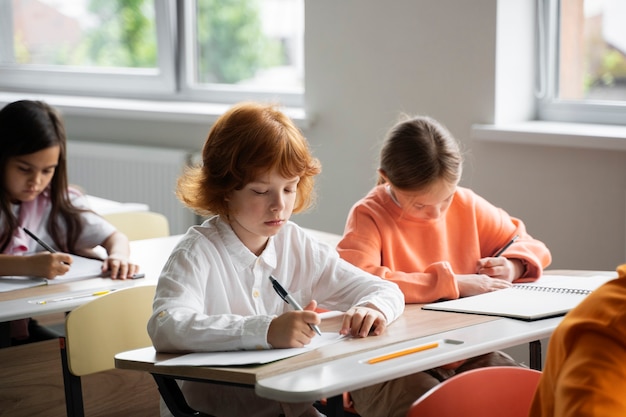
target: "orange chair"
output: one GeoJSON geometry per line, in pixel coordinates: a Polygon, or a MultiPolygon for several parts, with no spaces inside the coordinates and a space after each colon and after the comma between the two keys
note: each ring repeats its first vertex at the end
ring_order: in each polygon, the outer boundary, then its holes
{"type": "Polygon", "coordinates": [[[468,417],[528,417],[531,402],[541,375],[540,371],[519,367],[510,367],[498,366],[474,369],[456,375],[436,386],[414,402],[408,412],[406,417],[456,417],[461,416],[468,417]]]}

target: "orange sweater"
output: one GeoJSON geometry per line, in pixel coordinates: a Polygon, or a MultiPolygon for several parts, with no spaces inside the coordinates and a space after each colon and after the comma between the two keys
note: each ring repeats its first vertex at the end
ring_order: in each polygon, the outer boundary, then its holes
{"type": "Polygon", "coordinates": [[[593,292],[574,309],[568,313],[550,338],[545,366],[531,408],[530,417],[581,417],[604,416],[626,416],[626,263],[618,268],[619,278],[605,284],[593,292]]]}
{"type": "Polygon", "coordinates": [[[507,249],[504,256],[523,260],[526,265],[525,279],[533,280],[539,277],[544,269],[551,261],[551,255],[545,245],[528,234],[522,221],[510,216],[504,211],[494,206],[467,188],[458,187],[451,204],[444,216],[434,221],[411,218],[403,214],[401,209],[391,198],[384,184],[372,189],[369,194],[353,206],[349,215],[343,237],[337,247],[341,257],[366,271],[397,283],[404,294],[407,303],[424,303],[444,299],[454,299],[459,297],[459,291],[454,274],[472,274],[477,272],[477,261],[481,258],[491,256],[517,233],[520,238],[507,249]]]}

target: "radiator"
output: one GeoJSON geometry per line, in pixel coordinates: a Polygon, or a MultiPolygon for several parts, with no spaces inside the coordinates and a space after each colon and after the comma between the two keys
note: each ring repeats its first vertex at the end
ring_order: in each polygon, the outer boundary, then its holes
{"type": "Polygon", "coordinates": [[[151,210],[164,214],[169,219],[171,234],[184,233],[189,226],[198,222],[195,214],[185,207],[177,199],[174,193],[177,178],[192,156],[189,152],[176,149],[68,141],[68,170],[69,182],[80,187],[88,194],[112,200],[147,204],[151,210]]]}

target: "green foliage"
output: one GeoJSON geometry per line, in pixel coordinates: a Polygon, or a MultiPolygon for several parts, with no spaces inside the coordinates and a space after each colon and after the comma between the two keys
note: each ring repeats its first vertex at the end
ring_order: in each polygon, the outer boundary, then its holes
{"type": "Polygon", "coordinates": [[[153,2],[148,0],[90,0],[88,10],[100,18],[99,24],[89,31],[83,43],[79,48],[93,64],[100,66],[147,68],[154,68],[157,64],[157,46],[153,2]]]}
{"type": "Polygon", "coordinates": [[[263,35],[257,0],[198,0],[197,18],[198,60],[197,74],[199,83],[233,83],[250,78],[260,69],[282,64],[282,47],[278,42],[270,40],[263,35]]]}

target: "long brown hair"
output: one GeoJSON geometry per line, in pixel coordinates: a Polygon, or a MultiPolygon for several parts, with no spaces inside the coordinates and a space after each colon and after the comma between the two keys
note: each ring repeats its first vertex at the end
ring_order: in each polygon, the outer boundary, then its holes
{"type": "Polygon", "coordinates": [[[39,101],[21,100],[6,105],[0,112],[0,208],[2,216],[0,243],[0,253],[5,250],[18,226],[17,219],[12,210],[11,203],[6,187],[6,167],[9,160],[16,156],[27,155],[54,146],[59,146],[60,150],[58,164],[48,188],[51,202],[51,210],[46,227],[48,232],[58,247],[64,252],[74,252],[76,242],[82,230],[82,224],[80,218],[81,210],[72,205],[68,192],[67,162],[66,153],[66,132],[61,116],[55,109],[43,102],[39,101]],[[61,227],[57,220],[63,221],[65,228],[61,227]]]}

